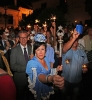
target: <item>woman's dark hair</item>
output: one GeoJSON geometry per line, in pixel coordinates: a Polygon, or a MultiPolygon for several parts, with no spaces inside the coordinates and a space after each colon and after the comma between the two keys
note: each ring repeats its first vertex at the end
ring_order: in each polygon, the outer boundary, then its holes
{"type": "Polygon", "coordinates": [[[35,54],[35,50],[42,45],[44,45],[45,47],[45,51],[46,49],[46,47],[47,47],[45,42],[35,42],[34,44],[33,51],[34,56],[35,54]]]}

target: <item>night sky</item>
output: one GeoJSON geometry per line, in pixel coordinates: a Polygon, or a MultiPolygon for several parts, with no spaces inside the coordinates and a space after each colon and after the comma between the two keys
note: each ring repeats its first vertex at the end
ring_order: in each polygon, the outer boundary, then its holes
{"type": "MultiPolygon", "coordinates": [[[[31,2],[35,0],[17,0],[17,6],[22,6],[27,8],[28,6],[28,9],[31,5],[31,2]]],[[[14,0],[0,0],[0,6],[14,6],[14,0]]]]}

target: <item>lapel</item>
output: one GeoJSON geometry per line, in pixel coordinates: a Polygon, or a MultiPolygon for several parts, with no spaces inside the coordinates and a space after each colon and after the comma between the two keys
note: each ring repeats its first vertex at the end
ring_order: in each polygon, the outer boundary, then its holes
{"type": "Polygon", "coordinates": [[[0,49],[3,50],[5,49],[3,45],[2,40],[0,40],[0,49]]]}
{"type": "MultiPolygon", "coordinates": [[[[24,56],[23,52],[20,45],[18,45],[18,50],[19,54],[21,57],[21,59],[24,59],[23,61],[25,61],[25,57],[24,56]]],[[[29,45],[27,45],[28,51],[28,57],[31,53],[31,46],[29,45]]]]}
{"type": "Polygon", "coordinates": [[[20,45],[16,46],[18,47],[18,52],[20,57],[25,60],[23,53],[23,52],[20,45]]]}
{"type": "Polygon", "coordinates": [[[20,45],[18,45],[18,49],[19,53],[21,53],[23,56],[23,52],[20,45]]]}

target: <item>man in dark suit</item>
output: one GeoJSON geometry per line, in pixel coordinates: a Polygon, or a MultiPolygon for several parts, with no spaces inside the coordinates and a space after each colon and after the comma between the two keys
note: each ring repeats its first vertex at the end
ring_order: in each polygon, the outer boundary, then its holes
{"type": "Polygon", "coordinates": [[[5,30],[0,30],[1,39],[0,40],[0,50],[3,50],[4,51],[4,55],[8,61],[9,65],[10,63],[10,57],[11,49],[14,44],[13,41],[9,40],[8,37],[9,33],[5,32],[5,30]]]}
{"type": "Polygon", "coordinates": [[[23,30],[19,31],[18,35],[20,44],[12,49],[11,52],[10,59],[11,69],[13,70],[14,74],[13,76],[17,91],[17,100],[30,100],[25,97],[28,97],[28,91],[29,93],[28,88],[28,81],[27,76],[25,72],[26,68],[27,60],[31,59],[27,57],[29,57],[30,56],[31,52],[31,46],[27,44],[28,39],[28,35],[27,31],[23,30]],[[25,53],[24,48],[26,48],[26,52],[27,54],[25,59],[25,55],[24,57],[25,53]]]}

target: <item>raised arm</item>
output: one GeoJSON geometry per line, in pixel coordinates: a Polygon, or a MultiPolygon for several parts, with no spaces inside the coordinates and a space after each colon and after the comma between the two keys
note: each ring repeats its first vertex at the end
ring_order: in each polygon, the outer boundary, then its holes
{"type": "Polygon", "coordinates": [[[67,43],[64,44],[63,49],[63,53],[66,53],[71,47],[75,41],[79,36],[79,35],[75,29],[70,39],[67,43]]]}

